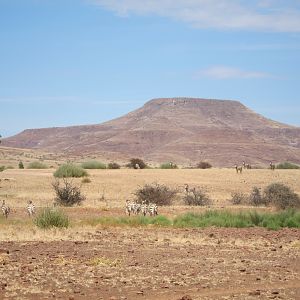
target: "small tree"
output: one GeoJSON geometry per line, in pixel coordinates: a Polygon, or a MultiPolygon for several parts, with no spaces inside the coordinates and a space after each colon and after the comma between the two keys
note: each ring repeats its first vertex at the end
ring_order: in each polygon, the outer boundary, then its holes
{"type": "Polygon", "coordinates": [[[194,189],[189,192],[189,193],[185,195],[183,199],[185,204],[187,205],[200,206],[210,205],[212,202],[208,195],[202,190],[200,189],[194,189]]]}
{"type": "Polygon", "coordinates": [[[56,194],[55,203],[62,206],[67,206],[80,205],[82,201],[86,200],[85,199],[85,195],[84,197],[81,193],[80,187],[74,186],[72,182],[66,178],[63,178],[62,184],[62,186],[60,181],[58,180],[51,184],[56,194]]]}
{"type": "Polygon", "coordinates": [[[77,177],[77,178],[80,177],[88,176],[88,173],[82,168],[73,164],[69,163],[61,165],[56,171],[55,171],[53,175],[58,178],[77,177]]]}
{"type": "Polygon", "coordinates": [[[266,187],[264,191],[264,199],[267,205],[268,204],[273,205],[278,208],[280,209],[293,208],[299,208],[300,206],[300,197],[295,192],[291,190],[291,188],[283,184],[279,183],[273,183],[266,187]]]}
{"type": "Polygon", "coordinates": [[[265,200],[262,196],[259,188],[255,187],[253,187],[252,191],[249,197],[249,204],[252,205],[257,206],[261,205],[265,205],[266,204],[265,200]]]}
{"type": "Polygon", "coordinates": [[[207,162],[201,161],[203,162],[199,162],[196,167],[197,168],[201,169],[205,169],[212,168],[212,165],[208,162],[207,162]]]}
{"type": "Polygon", "coordinates": [[[168,187],[165,185],[161,185],[157,183],[152,183],[154,184],[147,184],[140,188],[136,190],[137,191],[133,194],[137,197],[137,201],[141,203],[144,202],[147,204],[152,203],[163,206],[166,205],[171,205],[177,193],[177,191],[168,187]]]}
{"type": "Polygon", "coordinates": [[[235,192],[231,194],[231,198],[230,202],[234,205],[238,205],[245,204],[248,202],[248,196],[243,193],[239,192],[235,192]]]}
{"type": "Polygon", "coordinates": [[[120,169],[121,167],[118,163],[112,162],[113,163],[109,163],[108,166],[109,169],[120,169]]]}
{"type": "Polygon", "coordinates": [[[18,165],[19,169],[24,169],[24,165],[22,161],[20,161],[18,165]]]}
{"type": "Polygon", "coordinates": [[[130,161],[126,166],[130,168],[137,169],[143,169],[147,167],[146,163],[141,159],[137,158],[133,158],[131,159],[130,160],[130,161]]]}

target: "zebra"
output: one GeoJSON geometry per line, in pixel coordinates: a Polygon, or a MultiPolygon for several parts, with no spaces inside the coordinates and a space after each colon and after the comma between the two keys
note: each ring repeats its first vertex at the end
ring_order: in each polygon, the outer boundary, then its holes
{"type": "Polygon", "coordinates": [[[148,206],[148,211],[150,216],[154,216],[158,215],[158,206],[154,203],[150,203],[148,206]]]}
{"type": "Polygon", "coordinates": [[[3,215],[3,217],[4,215],[6,219],[7,218],[10,212],[10,207],[5,204],[5,200],[3,200],[1,208],[3,215]]]}
{"type": "Polygon", "coordinates": [[[141,205],[141,212],[143,216],[147,216],[146,215],[148,211],[148,205],[143,201],[141,205]]]}
{"type": "Polygon", "coordinates": [[[33,216],[35,213],[35,206],[31,200],[28,202],[27,209],[26,207],[29,217],[33,216]]]}
{"type": "Polygon", "coordinates": [[[129,215],[128,216],[132,215],[130,214],[134,212],[133,205],[134,207],[134,203],[130,202],[131,201],[127,199],[126,201],[125,208],[125,213],[129,215]]]}
{"type": "Polygon", "coordinates": [[[238,167],[240,166],[235,165],[236,172],[238,173],[242,173],[243,167],[238,167]]]}
{"type": "Polygon", "coordinates": [[[184,184],[184,189],[186,194],[190,193],[189,192],[189,185],[188,184],[184,184]]]}

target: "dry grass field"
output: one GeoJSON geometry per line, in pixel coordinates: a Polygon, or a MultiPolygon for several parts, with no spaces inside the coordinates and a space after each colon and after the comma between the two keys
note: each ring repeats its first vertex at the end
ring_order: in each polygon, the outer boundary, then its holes
{"type": "MultiPolygon", "coordinates": [[[[160,208],[159,213],[171,218],[188,211],[198,211],[206,209],[184,206],[180,196],[183,192],[184,182],[192,187],[203,187],[214,201],[213,207],[217,209],[250,209],[246,207],[238,208],[231,206],[229,200],[232,192],[241,192],[248,193],[254,185],[263,188],[272,182],[280,182],[288,185],[300,194],[300,170],[244,170],[243,174],[236,174],[235,169],[192,170],[188,169],[170,170],[151,169],[141,170],[88,170],[92,182],[82,184],[82,190],[86,198],[82,206],[64,209],[71,219],[71,228],[44,230],[37,228],[26,214],[25,207],[28,200],[32,200],[37,206],[38,211],[45,206],[52,206],[54,195],[51,184],[54,180],[53,169],[39,170],[28,170],[10,169],[0,173],[0,200],[5,199],[13,210],[7,221],[0,216],[0,299],[107,299],[114,300],[137,299],[185,300],[194,299],[300,299],[300,229],[284,229],[274,232],[263,228],[228,228],[184,229],[155,226],[151,225],[140,227],[97,225],[92,226],[83,220],[98,216],[123,216],[125,199],[132,199],[134,190],[146,183],[159,182],[178,189],[180,195],[173,206],[160,208]]],[[[81,179],[73,179],[74,183],[81,184],[81,179]]]]}

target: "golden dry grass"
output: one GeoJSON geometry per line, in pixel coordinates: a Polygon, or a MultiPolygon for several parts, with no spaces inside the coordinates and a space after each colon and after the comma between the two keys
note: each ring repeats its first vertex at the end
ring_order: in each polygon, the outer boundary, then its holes
{"type": "MultiPolygon", "coordinates": [[[[138,187],[148,183],[157,182],[177,189],[183,194],[184,183],[188,183],[190,187],[200,187],[204,188],[213,200],[216,206],[224,206],[229,204],[228,200],[233,192],[238,192],[249,193],[254,185],[262,189],[269,184],[275,182],[280,182],[288,185],[300,195],[300,170],[246,170],[241,174],[236,174],[235,169],[211,169],[207,170],[189,169],[168,170],[156,169],[135,170],[123,169],[119,170],[88,170],[91,181],[90,183],[82,184],[82,191],[86,197],[82,207],[106,208],[112,208],[123,207],[126,199],[135,197],[132,195],[138,187]]],[[[28,200],[32,200],[37,206],[51,206],[55,195],[51,184],[54,180],[53,173],[54,169],[40,170],[27,170],[11,169],[0,173],[0,199],[6,199],[9,204],[12,208],[25,207],[28,200]],[[5,177],[10,180],[4,180],[5,177]]],[[[81,185],[81,178],[72,180],[75,184],[81,185]]],[[[179,199],[175,205],[183,205],[179,199]]]]}

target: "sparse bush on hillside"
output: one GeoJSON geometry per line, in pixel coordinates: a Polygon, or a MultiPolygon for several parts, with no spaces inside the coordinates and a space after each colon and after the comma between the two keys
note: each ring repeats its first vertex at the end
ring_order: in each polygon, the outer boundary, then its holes
{"type": "Polygon", "coordinates": [[[273,205],[278,208],[280,209],[295,208],[299,208],[300,206],[300,197],[295,192],[291,190],[291,188],[283,184],[279,183],[274,183],[267,186],[264,190],[264,199],[266,204],[273,205]]]}
{"type": "Polygon", "coordinates": [[[24,169],[24,165],[22,161],[20,161],[18,165],[19,169],[24,169]]]}
{"type": "Polygon", "coordinates": [[[245,204],[243,205],[247,204],[248,200],[248,196],[243,193],[239,192],[235,192],[231,194],[231,197],[230,202],[234,205],[240,205],[245,204]]]}
{"type": "Polygon", "coordinates": [[[212,165],[208,162],[207,162],[201,161],[203,162],[199,162],[196,166],[196,168],[201,169],[207,169],[212,168],[212,165]]]}
{"type": "Polygon", "coordinates": [[[94,161],[88,161],[81,164],[81,167],[84,169],[106,169],[106,165],[103,163],[98,161],[92,160],[94,161]]]}
{"type": "Polygon", "coordinates": [[[108,164],[108,169],[119,169],[122,167],[117,163],[113,162],[108,164]]]}
{"type": "Polygon", "coordinates": [[[154,183],[152,184],[147,184],[140,188],[136,190],[137,191],[133,194],[137,197],[137,201],[141,203],[144,202],[147,204],[151,203],[155,203],[160,206],[162,206],[171,205],[177,193],[177,191],[165,185],[161,184],[154,183]]]}
{"type": "Polygon", "coordinates": [[[47,165],[43,163],[38,161],[36,161],[29,163],[29,165],[27,167],[27,169],[47,169],[48,167],[47,165]]]}
{"type": "Polygon", "coordinates": [[[69,163],[68,163],[60,166],[54,173],[54,177],[62,178],[71,177],[81,177],[88,176],[88,173],[82,168],[73,164],[69,163]]]}
{"type": "Polygon", "coordinates": [[[253,187],[252,191],[248,199],[249,199],[249,204],[255,206],[265,205],[266,203],[264,198],[261,194],[260,189],[256,187],[253,187]]]}
{"type": "Polygon", "coordinates": [[[0,166],[0,172],[2,172],[6,169],[5,166],[0,166]]]}
{"type": "Polygon", "coordinates": [[[178,169],[178,166],[175,164],[171,162],[167,162],[169,163],[164,163],[160,165],[160,168],[163,169],[178,169]]]}
{"type": "Polygon", "coordinates": [[[133,158],[129,160],[131,161],[126,165],[128,168],[139,169],[143,169],[147,167],[146,163],[141,159],[137,158],[133,158]]]}
{"type": "Polygon", "coordinates": [[[36,217],[34,220],[35,225],[43,229],[48,229],[52,227],[65,228],[69,227],[69,218],[61,211],[57,209],[47,208],[46,208],[40,212],[36,217]]]}
{"type": "Polygon", "coordinates": [[[83,200],[84,202],[85,198],[81,193],[81,191],[79,187],[73,185],[72,181],[69,180],[63,177],[62,186],[60,181],[56,180],[52,185],[56,195],[55,202],[57,204],[61,206],[67,206],[80,205],[83,200]]]}
{"type": "Polygon", "coordinates": [[[278,169],[300,169],[300,166],[293,163],[288,162],[284,162],[279,164],[275,167],[278,169]]]}
{"type": "Polygon", "coordinates": [[[212,200],[209,197],[203,190],[199,189],[194,189],[189,192],[189,193],[185,195],[183,199],[185,204],[187,205],[196,206],[204,206],[212,204],[212,200]]]}

